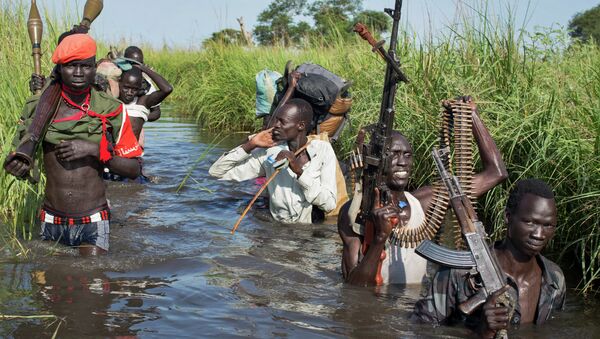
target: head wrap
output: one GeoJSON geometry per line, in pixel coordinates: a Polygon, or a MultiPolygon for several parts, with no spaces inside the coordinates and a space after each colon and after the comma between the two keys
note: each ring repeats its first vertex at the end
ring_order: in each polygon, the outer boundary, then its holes
{"type": "Polygon", "coordinates": [[[74,60],[82,60],[87,59],[96,55],[96,42],[87,34],[73,34],[64,38],[56,48],[52,56],[52,62],[56,64],[64,64],[74,60]]]}

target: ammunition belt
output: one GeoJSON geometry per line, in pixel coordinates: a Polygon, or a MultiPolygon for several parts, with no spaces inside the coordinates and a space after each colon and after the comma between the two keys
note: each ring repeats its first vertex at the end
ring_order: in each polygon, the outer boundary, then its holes
{"type": "MultiPolygon", "coordinates": [[[[441,148],[453,145],[453,159],[445,164],[448,171],[453,173],[452,168],[465,192],[469,197],[474,205],[474,200],[472,195],[473,171],[472,115],[473,109],[470,103],[466,103],[461,100],[450,100],[445,102],[441,114],[441,122],[439,138],[439,143],[441,148]]],[[[414,248],[424,240],[430,240],[436,237],[448,211],[449,199],[446,189],[439,179],[433,183],[433,199],[426,212],[426,220],[419,226],[415,228],[395,227],[390,238],[390,242],[398,246],[414,248]]],[[[461,230],[454,217],[453,219],[453,227],[455,238],[455,245],[458,249],[464,247],[461,230]]]]}

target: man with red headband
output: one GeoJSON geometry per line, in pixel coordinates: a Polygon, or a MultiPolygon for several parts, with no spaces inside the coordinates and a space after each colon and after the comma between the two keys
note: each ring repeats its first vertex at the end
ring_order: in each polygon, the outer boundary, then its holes
{"type": "MultiPolygon", "coordinates": [[[[136,178],[140,173],[140,164],[137,158],[142,152],[132,131],[130,121],[120,102],[107,94],[92,87],[95,79],[95,65],[96,45],[94,40],[86,34],[72,34],[62,38],[51,59],[56,64],[54,80],[46,86],[45,92],[53,86],[60,86],[60,97],[54,116],[42,137],[43,158],[46,175],[45,197],[41,212],[41,239],[57,241],[67,245],[79,247],[80,253],[93,255],[107,252],[109,239],[109,213],[102,174],[104,168],[129,178],[136,178]]],[[[23,124],[19,126],[17,138],[22,139],[26,138],[28,127],[40,113],[36,108],[50,106],[43,102],[46,98],[43,94],[29,98],[23,110],[23,124]]],[[[12,153],[6,159],[4,167],[7,171],[19,178],[26,177],[33,165],[12,153]]]]}

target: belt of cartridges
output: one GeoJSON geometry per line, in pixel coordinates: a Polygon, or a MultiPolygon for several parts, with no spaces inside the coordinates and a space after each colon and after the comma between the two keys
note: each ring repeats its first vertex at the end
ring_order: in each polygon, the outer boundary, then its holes
{"type": "MultiPolygon", "coordinates": [[[[470,103],[466,103],[461,100],[449,100],[442,106],[439,142],[441,148],[452,145],[452,159],[445,164],[448,171],[455,173],[464,191],[474,204],[472,193],[473,171],[472,116],[473,110],[470,103]]],[[[395,227],[390,238],[390,242],[398,246],[415,248],[423,240],[431,240],[436,236],[446,216],[449,204],[449,198],[446,189],[440,180],[436,180],[433,184],[433,200],[426,212],[426,219],[419,227],[408,229],[404,227],[395,227]]],[[[456,248],[464,247],[461,231],[454,217],[453,226],[456,248]]]]}

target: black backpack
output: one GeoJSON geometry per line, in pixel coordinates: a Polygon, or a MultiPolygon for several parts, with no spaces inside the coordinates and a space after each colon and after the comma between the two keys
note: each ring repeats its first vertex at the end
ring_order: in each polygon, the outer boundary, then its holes
{"type": "MultiPolygon", "coordinates": [[[[339,98],[347,99],[351,97],[348,90],[351,86],[352,82],[348,81],[317,64],[308,63],[304,63],[293,69],[292,62],[288,61],[282,78],[277,81],[277,92],[271,108],[271,114],[278,107],[279,103],[288,90],[291,72],[295,72],[300,75],[291,98],[300,98],[305,100],[311,104],[314,112],[314,116],[313,127],[318,127],[322,122],[330,117],[329,111],[339,98]]],[[[344,124],[342,124],[334,135],[339,135],[344,124]]],[[[349,110],[349,106],[347,111],[342,113],[346,120],[346,114],[349,110]]],[[[341,115],[338,111],[336,114],[341,115]]]]}

